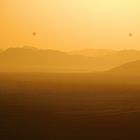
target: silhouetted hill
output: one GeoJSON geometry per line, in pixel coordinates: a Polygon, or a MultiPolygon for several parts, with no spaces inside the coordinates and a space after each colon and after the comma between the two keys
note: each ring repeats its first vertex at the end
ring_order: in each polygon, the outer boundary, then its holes
{"type": "Polygon", "coordinates": [[[57,51],[49,50],[40,50],[36,49],[24,48],[9,48],[0,55],[0,59],[1,63],[7,63],[7,65],[10,61],[11,64],[41,64],[46,62],[46,58],[47,60],[48,62],[49,57],[53,58],[56,57],[60,57],[65,56],[65,53],[57,51]]]}
{"type": "Polygon", "coordinates": [[[114,54],[116,51],[109,49],[96,49],[88,48],[90,49],[77,50],[71,51],[70,54],[79,55],[89,56],[94,57],[102,57],[112,54],[114,54]]]}
{"type": "Polygon", "coordinates": [[[88,55],[90,55],[94,57],[95,58],[94,65],[97,69],[98,70],[102,70],[113,69],[111,68],[116,67],[129,62],[133,61],[140,60],[140,51],[136,50],[125,50],[117,51],[101,49],[86,49],[88,50],[83,50],[79,52],[75,52],[75,54],[79,54],[78,53],[85,56],[88,55]]]}
{"type": "Polygon", "coordinates": [[[106,56],[98,59],[97,64],[97,65],[99,64],[104,68],[111,69],[111,68],[119,66],[126,63],[138,60],[140,60],[140,51],[136,50],[120,50],[122,51],[117,51],[117,52],[106,56]]]}
{"type": "Polygon", "coordinates": [[[123,75],[121,74],[126,75],[135,76],[136,75],[140,75],[140,60],[138,61],[130,62],[122,65],[118,67],[114,68],[113,69],[108,72],[110,73],[119,75],[123,75]]]}
{"type": "Polygon", "coordinates": [[[0,54],[0,64],[1,68],[0,71],[6,71],[10,72],[15,71],[21,71],[26,72],[24,71],[30,72],[28,71],[43,72],[91,72],[108,70],[126,63],[133,61],[140,60],[140,51],[132,50],[117,51],[114,53],[107,55],[103,57],[93,57],[81,55],[74,55],[65,52],[54,50],[40,50],[33,47],[31,47],[25,46],[27,47],[19,48],[10,48],[4,51],[0,54]]]}
{"type": "Polygon", "coordinates": [[[5,51],[0,55],[0,59],[1,71],[49,71],[51,72],[56,71],[54,72],[65,71],[86,71],[90,69],[94,68],[92,64],[94,59],[92,57],[88,57],[77,55],[70,55],[64,52],[53,50],[42,50],[27,48],[23,47],[25,48],[10,48],[5,51]]]}

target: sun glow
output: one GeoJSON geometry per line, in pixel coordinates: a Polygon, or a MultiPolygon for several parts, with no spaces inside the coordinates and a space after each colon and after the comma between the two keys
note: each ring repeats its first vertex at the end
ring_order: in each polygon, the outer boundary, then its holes
{"type": "Polygon", "coordinates": [[[137,0],[99,0],[50,0],[52,1],[46,0],[6,0],[0,2],[1,16],[0,18],[1,24],[0,28],[2,32],[0,36],[1,40],[0,41],[2,47],[21,46],[26,45],[30,45],[40,47],[56,49],[65,49],[67,50],[75,48],[80,48],[93,47],[121,49],[122,48],[135,48],[139,49],[138,47],[140,44],[139,42],[140,32],[139,26],[140,22],[139,18],[140,16],[140,12],[139,8],[140,6],[140,2],[137,0]],[[127,35],[131,32],[133,32],[134,36],[130,41],[127,35]],[[35,38],[32,37],[32,32],[37,32],[38,36],[35,38]]]}

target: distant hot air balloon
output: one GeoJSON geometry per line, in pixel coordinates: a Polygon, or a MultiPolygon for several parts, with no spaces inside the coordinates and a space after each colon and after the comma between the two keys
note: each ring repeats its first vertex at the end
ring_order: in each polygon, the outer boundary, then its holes
{"type": "Polygon", "coordinates": [[[33,32],[32,35],[35,36],[36,36],[36,32],[33,32]]]}
{"type": "Polygon", "coordinates": [[[129,37],[132,37],[134,35],[131,33],[129,33],[129,37]]]}

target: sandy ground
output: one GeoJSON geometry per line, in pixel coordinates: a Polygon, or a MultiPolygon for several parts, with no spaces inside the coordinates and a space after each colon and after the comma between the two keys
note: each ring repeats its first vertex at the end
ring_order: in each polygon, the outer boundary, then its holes
{"type": "Polygon", "coordinates": [[[105,75],[85,74],[43,74],[35,73],[37,74],[25,73],[19,74],[15,73],[7,74],[2,73],[0,76],[0,139],[3,140],[136,140],[140,139],[140,132],[139,134],[140,126],[140,77],[122,77],[105,75]]]}

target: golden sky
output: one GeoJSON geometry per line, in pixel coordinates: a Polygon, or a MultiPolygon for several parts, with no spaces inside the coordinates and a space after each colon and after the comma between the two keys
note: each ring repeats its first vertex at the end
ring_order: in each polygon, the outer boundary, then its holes
{"type": "Polygon", "coordinates": [[[140,49],[140,0],[0,0],[0,47],[2,48],[15,47],[20,46],[29,45],[41,48],[59,49],[68,50],[84,48],[101,48],[124,49],[140,49]],[[35,37],[31,34],[34,32],[38,33],[35,37]],[[133,37],[129,37],[129,33],[133,33],[133,37]]]}

